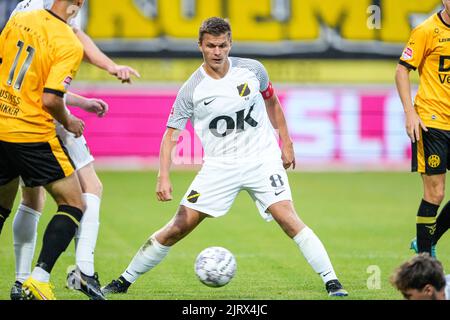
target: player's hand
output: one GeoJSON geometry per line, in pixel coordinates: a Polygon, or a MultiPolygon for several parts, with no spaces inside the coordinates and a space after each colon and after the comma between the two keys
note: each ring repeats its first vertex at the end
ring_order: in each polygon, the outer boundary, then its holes
{"type": "Polygon", "coordinates": [[[112,75],[114,75],[117,79],[122,81],[122,83],[130,83],[132,82],[131,77],[132,75],[138,78],[140,78],[140,74],[135,70],[132,68],[128,66],[122,65],[115,65],[109,69],[108,72],[112,75]]]}
{"type": "Polygon", "coordinates": [[[283,144],[282,149],[282,159],[284,168],[287,169],[292,165],[292,169],[295,169],[296,162],[295,161],[295,154],[292,141],[291,143],[283,144]]]}
{"type": "Polygon", "coordinates": [[[88,112],[95,113],[98,117],[102,117],[108,112],[109,108],[108,104],[104,101],[100,99],[93,98],[91,99],[87,99],[86,105],[82,108],[88,112]]]}
{"type": "Polygon", "coordinates": [[[173,191],[171,183],[169,178],[167,177],[162,177],[158,176],[157,181],[156,190],[156,194],[158,201],[168,201],[172,200],[172,191],[173,191]]]}
{"type": "Polygon", "coordinates": [[[70,114],[68,117],[68,119],[65,125],[64,124],[65,129],[74,134],[76,138],[80,137],[83,133],[85,124],[84,124],[83,120],[80,119],[70,114]]]}
{"type": "Polygon", "coordinates": [[[420,140],[420,130],[422,129],[426,132],[428,131],[427,127],[424,124],[414,109],[409,110],[411,111],[406,112],[405,117],[405,125],[407,134],[412,142],[413,143],[414,143],[420,140]]]}

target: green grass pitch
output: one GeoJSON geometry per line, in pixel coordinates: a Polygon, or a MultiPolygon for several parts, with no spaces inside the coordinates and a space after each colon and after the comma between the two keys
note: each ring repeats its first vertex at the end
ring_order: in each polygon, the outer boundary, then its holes
{"type": "MultiPolygon", "coordinates": [[[[154,269],[140,278],[130,289],[128,294],[113,296],[109,299],[259,299],[263,300],[282,299],[294,300],[313,299],[328,299],[322,282],[309,266],[294,243],[284,234],[275,222],[266,223],[259,215],[255,206],[246,192],[241,192],[229,213],[222,218],[205,220],[193,233],[173,247],[166,259],[154,269]],[[227,286],[220,288],[209,288],[199,282],[194,273],[194,261],[198,253],[207,246],[224,246],[235,254],[238,266],[236,276],[227,286]]],[[[290,172],[289,176],[295,206],[302,220],[312,228],[325,245],[339,278],[351,295],[347,299],[401,299],[400,295],[389,285],[389,277],[396,266],[414,254],[408,249],[409,242],[415,233],[415,217],[421,194],[420,178],[417,174],[405,173],[316,173],[290,172]]],[[[104,185],[100,230],[95,257],[101,283],[105,284],[122,273],[142,243],[156,230],[162,227],[174,215],[180,199],[188,187],[196,172],[172,172],[172,182],[174,189],[174,200],[166,203],[159,203],[154,195],[156,176],[155,171],[131,172],[99,172],[104,185]]],[[[12,216],[5,224],[0,240],[0,299],[9,299],[9,291],[14,279],[14,259],[12,239],[12,216]]],[[[86,299],[83,294],[65,289],[65,269],[74,263],[74,247],[73,242],[58,261],[52,273],[52,282],[58,299],[86,299]]],[[[40,222],[37,249],[40,250],[43,232],[55,209],[53,202],[49,199],[43,216],[40,222]]],[[[450,239],[447,233],[438,245],[438,256],[445,266],[450,265],[450,239]]]]}

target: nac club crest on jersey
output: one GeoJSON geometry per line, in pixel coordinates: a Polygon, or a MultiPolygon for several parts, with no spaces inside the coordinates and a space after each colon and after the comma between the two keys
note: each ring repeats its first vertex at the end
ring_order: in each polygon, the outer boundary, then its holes
{"type": "Polygon", "coordinates": [[[191,190],[190,194],[187,197],[187,201],[191,203],[196,203],[200,195],[201,194],[194,190],[191,190]]]}
{"type": "Polygon", "coordinates": [[[248,96],[250,93],[251,92],[248,86],[248,83],[244,83],[244,84],[239,85],[237,88],[239,95],[242,97],[248,96]]]}

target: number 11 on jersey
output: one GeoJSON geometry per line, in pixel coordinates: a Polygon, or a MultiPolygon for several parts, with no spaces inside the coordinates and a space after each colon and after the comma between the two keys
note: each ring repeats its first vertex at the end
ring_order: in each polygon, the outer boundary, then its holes
{"type": "MultiPolygon", "coordinates": [[[[35,51],[34,47],[27,46],[27,56],[19,72],[14,85],[14,89],[20,90],[23,81],[26,73],[30,67],[35,51]]],[[[18,40],[17,47],[19,48],[9,73],[9,76],[7,81],[7,85],[11,86],[13,81],[14,74],[18,64],[18,62],[24,46],[24,41],[18,40]]]]}

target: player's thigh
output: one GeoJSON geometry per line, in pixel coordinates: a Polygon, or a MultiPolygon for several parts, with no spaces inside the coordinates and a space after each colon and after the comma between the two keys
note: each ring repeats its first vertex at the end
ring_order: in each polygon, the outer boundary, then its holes
{"type": "Polygon", "coordinates": [[[437,175],[446,173],[447,168],[450,167],[449,149],[449,137],[450,133],[448,131],[432,128],[428,128],[427,132],[421,130],[421,139],[415,143],[412,144],[412,171],[415,171],[429,175],[437,175]]]}
{"type": "Polygon", "coordinates": [[[167,246],[171,246],[194,230],[208,215],[204,213],[197,210],[180,205],[177,212],[174,216],[162,229],[155,233],[156,240],[160,243],[167,246]]]}
{"type": "Polygon", "coordinates": [[[41,212],[43,211],[44,206],[46,198],[46,193],[44,188],[39,186],[40,187],[27,187],[23,185],[22,184],[21,190],[22,188],[22,198],[21,203],[26,206],[36,211],[41,212]]]}
{"type": "Polygon", "coordinates": [[[285,201],[292,201],[291,191],[288,178],[286,171],[283,167],[281,159],[273,159],[275,160],[265,161],[248,167],[245,174],[245,188],[255,202],[259,212],[264,219],[268,221],[273,220],[268,208],[277,203],[285,201]]]}
{"type": "Polygon", "coordinates": [[[68,205],[79,208],[80,210],[84,211],[85,207],[82,198],[82,192],[80,184],[78,178],[76,174],[71,174],[71,175],[61,179],[52,182],[45,186],[46,190],[47,190],[58,205],[68,205]]]}
{"type": "Polygon", "coordinates": [[[74,167],[66,150],[61,143],[59,139],[56,137],[46,142],[34,143],[19,143],[15,144],[16,152],[16,157],[20,171],[20,175],[26,187],[44,186],[55,181],[71,175],[74,171],[74,167]]]}
{"type": "Polygon", "coordinates": [[[205,163],[205,164],[194,179],[184,196],[180,204],[197,211],[205,213],[213,217],[223,216],[228,212],[241,188],[241,176],[239,166],[219,163],[205,163]]]}
{"type": "Polygon", "coordinates": [[[94,194],[100,198],[102,196],[103,186],[101,182],[96,173],[93,162],[91,162],[76,171],[78,176],[83,193],[89,193],[94,194]]]}
{"type": "Polygon", "coordinates": [[[169,223],[170,225],[177,226],[177,228],[181,229],[185,231],[190,231],[194,229],[199,224],[208,216],[207,214],[191,208],[187,207],[183,205],[180,205],[177,212],[169,223]]]}
{"type": "Polygon", "coordinates": [[[57,136],[49,141],[40,143],[30,143],[16,144],[16,153],[20,168],[20,175],[26,187],[46,186],[45,187],[59,205],[63,204],[77,207],[83,210],[84,207],[81,196],[81,188],[78,180],[77,175],[73,174],[75,171],[71,160],[65,148],[57,136]]]}

